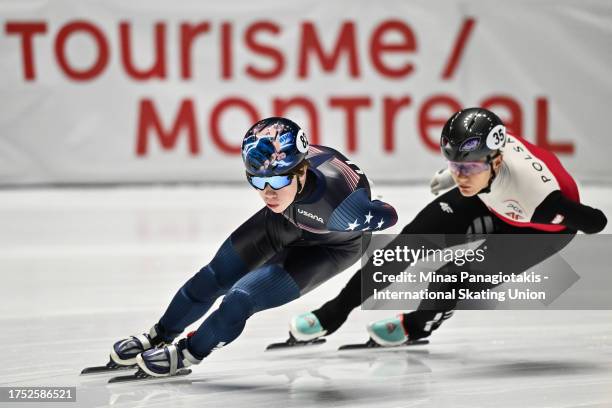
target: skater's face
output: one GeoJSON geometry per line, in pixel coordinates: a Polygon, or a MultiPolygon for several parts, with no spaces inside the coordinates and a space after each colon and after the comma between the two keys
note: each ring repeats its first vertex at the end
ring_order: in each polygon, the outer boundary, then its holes
{"type": "Polygon", "coordinates": [[[306,174],[300,176],[296,175],[292,177],[291,183],[285,187],[275,190],[268,185],[265,186],[264,190],[257,190],[260,196],[269,209],[276,213],[282,213],[294,201],[298,191],[298,176],[303,187],[306,180],[306,174]]]}
{"type": "MultiPolygon", "coordinates": [[[[501,155],[494,158],[490,166],[482,166],[483,170],[478,172],[462,171],[453,171],[451,168],[451,174],[462,195],[466,197],[470,197],[475,195],[488,186],[493,171],[497,172],[501,165],[503,159],[501,155]]],[[[484,164],[485,160],[480,163],[484,164]]]]}

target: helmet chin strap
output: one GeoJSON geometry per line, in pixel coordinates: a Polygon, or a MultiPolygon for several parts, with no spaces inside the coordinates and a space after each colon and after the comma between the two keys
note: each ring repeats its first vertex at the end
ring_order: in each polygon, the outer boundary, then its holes
{"type": "Polygon", "coordinates": [[[491,170],[491,174],[489,178],[487,186],[481,190],[476,194],[479,194],[490,193],[492,184],[495,179],[497,175],[497,174],[492,163],[494,159],[500,155],[499,151],[492,156],[487,156],[487,162],[490,166],[491,170]]]}
{"type": "Polygon", "coordinates": [[[303,188],[303,185],[300,180],[300,176],[297,174],[296,173],[297,183],[297,194],[300,194],[303,188]]]}

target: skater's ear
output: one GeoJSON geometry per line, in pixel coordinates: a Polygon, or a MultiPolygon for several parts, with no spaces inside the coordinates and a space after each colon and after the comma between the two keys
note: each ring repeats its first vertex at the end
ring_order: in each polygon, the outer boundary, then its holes
{"type": "Polygon", "coordinates": [[[493,169],[497,174],[497,172],[501,166],[501,165],[503,161],[503,154],[498,154],[492,161],[492,165],[493,169]]]}
{"type": "Polygon", "coordinates": [[[304,159],[296,168],[292,170],[291,174],[296,176],[297,177],[298,185],[297,194],[298,194],[303,190],[305,182],[306,174],[308,167],[308,161],[304,159]]]}
{"type": "Polygon", "coordinates": [[[291,172],[291,174],[297,175],[299,177],[303,177],[306,173],[308,166],[308,161],[304,159],[301,163],[296,166],[291,172]]]}

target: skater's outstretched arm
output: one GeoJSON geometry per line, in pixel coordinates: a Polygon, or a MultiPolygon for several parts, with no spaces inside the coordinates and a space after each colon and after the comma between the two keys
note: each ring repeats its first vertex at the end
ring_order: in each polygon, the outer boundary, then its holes
{"type": "Polygon", "coordinates": [[[543,223],[553,223],[565,226],[573,230],[582,231],[589,234],[601,232],[605,227],[607,223],[607,219],[602,211],[564,197],[559,190],[558,190],[551,193],[536,209],[532,219],[534,222],[543,223]]]}

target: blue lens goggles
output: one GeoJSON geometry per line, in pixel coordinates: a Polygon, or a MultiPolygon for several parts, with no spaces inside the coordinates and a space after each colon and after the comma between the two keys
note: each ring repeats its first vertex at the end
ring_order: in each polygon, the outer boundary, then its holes
{"type": "Polygon", "coordinates": [[[262,177],[254,176],[247,174],[247,179],[250,184],[255,188],[259,190],[264,190],[266,185],[269,185],[272,189],[277,190],[281,189],[291,184],[294,175],[281,175],[266,177],[262,177]]]}

